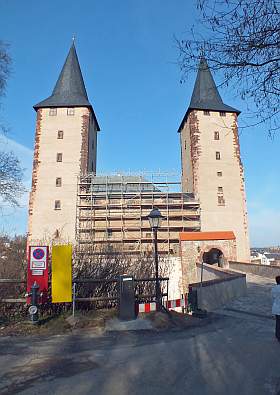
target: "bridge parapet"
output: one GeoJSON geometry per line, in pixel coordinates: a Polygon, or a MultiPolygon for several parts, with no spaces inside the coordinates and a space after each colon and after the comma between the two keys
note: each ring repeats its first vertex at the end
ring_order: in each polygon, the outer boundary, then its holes
{"type": "Polygon", "coordinates": [[[275,278],[276,276],[280,275],[280,267],[257,264],[249,263],[236,262],[230,261],[229,264],[229,268],[235,270],[242,272],[258,275],[262,277],[271,278],[275,278]]]}

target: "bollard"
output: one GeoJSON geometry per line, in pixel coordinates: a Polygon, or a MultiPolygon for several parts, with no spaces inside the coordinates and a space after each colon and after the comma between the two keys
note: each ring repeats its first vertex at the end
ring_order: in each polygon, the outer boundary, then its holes
{"type": "Polygon", "coordinates": [[[31,288],[31,305],[29,308],[29,312],[31,316],[31,320],[32,324],[37,324],[39,323],[38,314],[38,294],[39,286],[35,281],[31,288]]]}

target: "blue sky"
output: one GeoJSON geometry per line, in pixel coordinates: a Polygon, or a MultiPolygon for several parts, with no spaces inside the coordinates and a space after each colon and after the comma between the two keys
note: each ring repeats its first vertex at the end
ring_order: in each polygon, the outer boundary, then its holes
{"type": "MultiPolygon", "coordinates": [[[[168,1],[156,0],[127,0],[79,1],[67,0],[40,2],[36,1],[2,0],[0,7],[0,38],[10,44],[10,53],[13,60],[13,73],[9,80],[6,97],[2,101],[0,117],[10,128],[8,138],[0,142],[7,149],[13,149],[22,161],[25,168],[25,183],[30,186],[35,124],[35,113],[32,106],[50,95],[69,49],[72,36],[76,35],[76,46],[89,97],[94,107],[101,129],[98,142],[98,172],[109,172],[120,170],[159,170],[180,172],[180,155],[177,129],[188,106],[194,83],[195,75],[190,75],[186,83],[180,84],[180,71],[177,62],[178,53],[173,36],[183,37],[197,20],[195,1],[179,0],[168,1]]],[[[271,140],[264,126],[243,130],[240,137],[242,157],[245,169],[251,244],[255,246],[280,244],[279,181],[279,163],[280,135],[271,140]]],[[[0,219],[0,230],[15,233],[26,232],[27,195],[20,210],[9,209],[0,219]]],[[[220,92],[226,103],[243,110],[239,120],[241,124],[247,110],[244,102],[238,98],[233,86],[220,92]]],[[[218,82],[220,76],[214,76],[218,82]]]]}

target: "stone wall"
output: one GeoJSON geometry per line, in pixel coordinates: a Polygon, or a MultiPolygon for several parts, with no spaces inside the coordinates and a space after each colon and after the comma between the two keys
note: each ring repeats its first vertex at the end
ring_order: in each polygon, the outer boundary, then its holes
{"type": "Polygon", "coordinates": [[[187,292],[188,286],[189,284],[197,281],[197,264],[202,263],[203,254],[209,251],[213,248],[219,249],[223,254],[225,259],[224,266],[228,267],[227,261],[232,260],[236,260],[236,245],[235,240],[193,240],[189,241],[181,240],[180,247],[181,256],[182,272],[182,279],[184,292],[187,292]]]}
{"type": "MultiPolygon", "coordinates": [[[[77,175],[88,170],[89,156],[89,141],[96,140],[90,135],[90,110],[86,108],[74,108],[74,115],[68,115],[67,108],[57,108],[57,115],[50,115],[49,108],[38,109],[37,118],[31,194],[30,193],[28,243],[44,242],[48,244],[54,239],[67,242],[75,241],[76,204],[77,198],[77,175]],[[61,201],[61,209],[55,209],[55,200],[61,201]],[[62,162],[57,162],[57,153],[62,153],[62,162]],[[56,178],[61,178],[61,186],[57,186],[56,178]],[[63,138],[58,138],[58,131],[63,131],[63,138]]],[[[93,157],[94,150],[90,161],[96,161],[93,157]]],[[[93,128],[91,133],[96,132],[93,128]]]]}
{"type": "Polygon", "coordinates": [[[246,263],[233,262],[229,262],[229,267],[232,269],[243,272],[258,275],[264,277],[271,278],[275,279],[276,276],[280,276],[280,267],[271,266],[258,264],[246,263]]]}
{"type": "Polygon", "coordinates": [[[227,113],[221,117],[219,112],[210,111],[210,115],[205,115],[203,111],[194,110],[189,113],[181,132],[182,179],[183,192],[194,192],[200,201],[201,213],[201,231],[233,231],[236,237],[237,245],[237,259],[244,262],[250,262],[249,241],[243,167],[240,156],[237,121],[237,116],[233,113],[227,113]],[[224,204],[218,202],[218,196],[224,198],[224,204]],[[219,140],[214,138],[215,131],[219,133],[219,140]],[[220,152],[220,160],[216,160],[216,152],[220,152]]]}

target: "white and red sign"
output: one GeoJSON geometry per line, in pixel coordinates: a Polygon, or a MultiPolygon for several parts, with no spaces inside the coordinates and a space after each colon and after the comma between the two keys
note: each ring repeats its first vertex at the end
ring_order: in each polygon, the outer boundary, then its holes
{"type": "Polygon", "coordinates": [[[27,283],[27,292],[29,293],[35,281],[39,286],[39,292],[46,296],[48,289],[48,258],[49,252],[47,246],[30,246],[29,249],[28,260],[27,283]]]}

